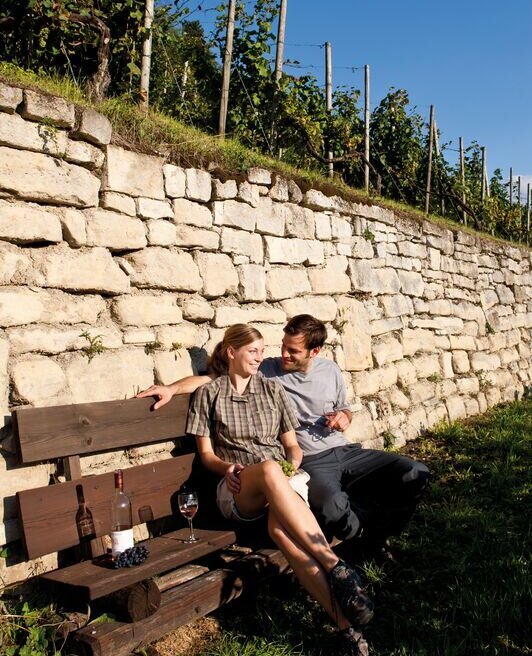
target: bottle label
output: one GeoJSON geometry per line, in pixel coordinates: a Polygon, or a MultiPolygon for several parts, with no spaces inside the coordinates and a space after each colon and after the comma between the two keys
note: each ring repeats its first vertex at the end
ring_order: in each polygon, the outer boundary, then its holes
{"type": "Polygon", "coordinates": [[[129,529],[118,531],[111,531],[112,553],[113,557],[124,551],[129,548],[134,546],[133,529],[129,529]]]}

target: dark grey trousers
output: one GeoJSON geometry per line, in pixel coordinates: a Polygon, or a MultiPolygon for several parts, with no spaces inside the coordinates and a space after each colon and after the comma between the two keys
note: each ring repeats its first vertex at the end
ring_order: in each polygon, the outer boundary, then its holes
{"type": "Polygon", "coordinates": [[[310,474],[309,489],[309,503],[327,538],[349,539],[361,534],[361,528],[366,536],[377,541],[383,540],[390,535],[400,533],[413,513],[429,478],[429,470],[425,465],[407,457],[378,450],[364,449],[355,444],[340,446],[315,455],[304,456],[301,467],[310,474]]]}

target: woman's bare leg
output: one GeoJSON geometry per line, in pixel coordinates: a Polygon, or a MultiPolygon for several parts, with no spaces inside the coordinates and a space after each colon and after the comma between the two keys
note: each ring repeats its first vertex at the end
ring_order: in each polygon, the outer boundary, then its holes
{"type": "Polygon", "coordinates": [[[346,629],[351,625],[342,613],[332,595],[325,572],[316,559],[302,548],[285,530],[273,511],[270,508],[268,520],[268,529],[270,536],[285,556],[300,583],[321,605],[340,629],[346,629]]]}
{"type": "Polygon", "coordinates": [[[267,504],[286,533],[322,566],[327,573],[338,563],[339,559],[330,547],[310,509],[291,487],[279,464],[274,461],[265,461],[247,467],[240,473],[241,489],[239,494],[234,497],[238,509],[243,515],[254,516],[267,504]]]}

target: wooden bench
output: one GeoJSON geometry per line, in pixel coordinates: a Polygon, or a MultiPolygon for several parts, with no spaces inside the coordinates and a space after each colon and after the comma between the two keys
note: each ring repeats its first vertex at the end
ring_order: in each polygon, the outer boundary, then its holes
{"type": "Polygon", "coordinates": [[[241,550],[226,550],[238,540],[233,529],[202,510],[212,498],[212,491],[200,496],[200,510],[196,518],[198,542],[190,544],[183,541],[188,533],[177,507],[177,494],[182,485],[194,477],[194,440],[184,436],[189,395],[181,395],[156,412],[151,411],[153,399],[137,399],[41,408],[24,408],[13,411],[17,454],[22,465],[55,460],[61,463],[66,481],[17,493],[20,523],[27,559],[57,552],[63,566],[40,576],[41,584],[51,586],[54,597],[64,606],[102,605],[113,604],[126,618],[122,621],[89,624],[74,633],[72,648],[81,654],[122,656],[215,609],[240,595],[245,588],[264,576],[281,572],[288,567],[284,558],[276,549],[260,548],[243,554],[241,550]],[[175,456],[166,459],[124,469],[124,488],[131,501],[134,525],[147,524],[157,535],[144,542],[151,552],[146,562],[132,568],[116,569],[110,568],[102,538],[111,531],[111,507],[114,490],[114,473],[81,476],[80,456],[136,447],[176,439],[175,456]],[[79,560],[79,555],[88,545],[80,540],[76,520],[81,497],[92,514],[94,528],[88,559],[79,560]],[[175,524],[170,531],[160,534],[164,522],[175,524]],[[73,552],[79,562],[72,563],[73,552]]]}

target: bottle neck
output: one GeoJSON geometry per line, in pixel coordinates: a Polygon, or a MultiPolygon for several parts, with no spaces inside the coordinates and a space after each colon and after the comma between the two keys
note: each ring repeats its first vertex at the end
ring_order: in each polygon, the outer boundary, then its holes
{"type": "Polygon", "coordinates": [[[117,470],[114,475],[115,487],[115,491],[119,491],[122,492],[123,490],[123,474],[121,470],[117,470]]]}

